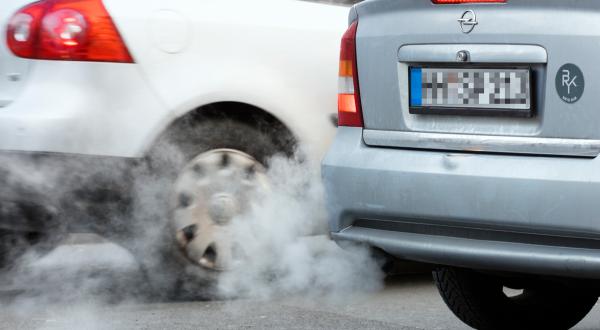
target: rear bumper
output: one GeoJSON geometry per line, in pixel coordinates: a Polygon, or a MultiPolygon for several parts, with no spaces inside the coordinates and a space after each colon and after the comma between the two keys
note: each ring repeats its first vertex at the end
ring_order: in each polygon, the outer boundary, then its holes
{"type": "Polygon", "coordinates": [[[6,151],[63,153],[110,156],[117,157],[141,157],[159,134],[164,125],[170,120],[169,115],[162,103],[145,81],[137,65],[131,64],[61,61],[31,61],[31,70],[26,78],[26,82],[19,94],[9,105],[0,108],[0,150],[6,151]]]}
{"type": "Polygon", "coordinates": [[[374,229],[356,226],[352,226],[332,235],[333,239],[367,244],[380,248],[390,254],[403,259],[427,263],[477,269],[548,275],[575,278],[600,279],[600,249],[571,247],[556,245],[542,245],[525,243],[478,239],[430,234],[430,235],[398,231],[374,229]]]}
{"type": "Polygon", "coordinates": [[[600,278],[600,211],[597,200],[600,193],[600,160],[557,157],[542,157],[443,152],[369,147],[362,142],[362,129],[340,128],[332,147],[323,162],[322,171],[327,192],[331,235],[337,240],[348,240],[369,243],[399,257],[418,261],[474,268],[592,278],[600,278]]]}
{"type": "Polygon", "coordinates": [[[51,153],[27,153],[1,152],[0,157],[0,180],[4,183],[0,188],[0,229],[44,231],[59,227],[68,227],[73,230],[93,230],[99,225],[98,220],[111,217],[116,210],[121,211],[125,209],[130,197],[130,192],[133,181],[133,172],[140,160],[134,158],[106,157],[51,153]]]}

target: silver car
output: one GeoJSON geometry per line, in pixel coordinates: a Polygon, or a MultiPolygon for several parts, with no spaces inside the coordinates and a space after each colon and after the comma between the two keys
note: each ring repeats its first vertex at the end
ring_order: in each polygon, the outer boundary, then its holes
{"type": "Polygon", "coordinates": [[[339,126],[334,143],[323,161],[322,170],[328,196],[331,235],[337,242],[362,242],[397,258],[437,265],[433,275],[445,303],[463,322],[477,329],[568,329],[580,321],[595,304],[600,294],[600,111],[597,97],[600,93],[600,2],[593,0],[566,1],[562,0],[371,0],[356,5],[350,12],[348,32],[343,36],[340,65],[339,126]]]}

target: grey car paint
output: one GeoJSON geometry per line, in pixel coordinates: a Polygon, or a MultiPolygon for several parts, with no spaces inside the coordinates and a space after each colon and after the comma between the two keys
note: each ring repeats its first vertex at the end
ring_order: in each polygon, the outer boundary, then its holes
{"type": "Polygon", "coordinates": [[[399,257],[433,263],[558,275],[600,277],[600,204],[597,199],[600,194],[600,159],[545,157],[448,152],[370,147],[362,142],[362,128],[340,127],[330,150],[323,161],[322,172],[327,192],[330,230],[334,238],[369,243],[399,257]],[[420,245],[411,244],[420,241],[420,245]]]}
{"type": "Polygon", "coordinates": [[[600,71],[595,54],[600,54],[600,2],[584,0],[572,1],[557,0],[539,1],[511,0],[506,4],[435,5],[425,0],[372,0],[358,5],[350,12],[350,20],[358,19],[357,45],[358,71],[365,128],[340,127],[330,150],[323,161],[322,171],[328,198],[331,236],[338,241],[348,240],[367,243],[403,258],[434,263],[485,269],[600,279],[600,161],[597,157],[600,137],[598,102],[600,71]],[[459,48],[465,48],[472,53],[472,59],[491,66],[507,62],[532,68],[535,78],[535,112],[532,118],[421,115],[410,114],[407,107],[407,67],[412,64],[423,64],[455,58],[451,53],[459,48]],[[585,91],[579,101],[569,104],[561,100],[555,87],[556,71],[566,63],[575,63],[585,75],[585,91]],[[457,21],[465,10],[475,10],[479,23],[470,34],[463,33],[457,21]]]}
{"type": "Polygon", "coordinates": [[[511,0],[507,4],[435,5],[427,0],[376,0],[363,3],[356,6],[359,23],[357,38],[358,69],[365,124],[365,128],[389,131],[399,131],[520,136],[586,139],[600,139],[600,112],[593,92],[587,91],[577,103],[567,105],[558,98],[554,84],[556,72],[564,63],[574,63],[585,73],[587,86],[598,86],[600,82],[600,68],[595,57],[588,54],[600,54],[600,2],[592,0],[547,0],[541,1],[511,0]],[[423,54],[421,59],[412,56],[411,61],[404,61],[398,58],[399,50],[410,45],[430,46],[433,53],[441,46],[449,47],[446,55],[453,59],[456,55],[452,45],[462,44],[474,60],[491,50],[497,51],[497,45],[492,45],[487,49],[482,44],[497,44],[505,46],[504,52],[512,54],[499,62],[511,61],[515,65],[523,65],[533,67],[535,79],[535,116],[531,118],[491,118],[487,117],[417,116],[409,115],[407,109],[407,68],[409,64],[427,62],[431,55],[423,54]],[[475,10],[479,23],[471,33],[463,34],[457,20],[465,10],[475,10]],[[547,63],[531,60],[530,51],[533,47],[543,48],[547,53],[547,63]],[[518,54],[513,53],[515,48],[524,50],[518,54]]]}

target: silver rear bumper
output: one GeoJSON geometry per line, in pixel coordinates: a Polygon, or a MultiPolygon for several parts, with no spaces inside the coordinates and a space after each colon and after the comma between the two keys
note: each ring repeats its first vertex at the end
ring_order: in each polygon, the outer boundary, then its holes
{"type": "Polygon", "coordinates": [[[549,275],[567,277],[593,279],[600,279],[600,250],[594,249],[559,246],[529,244],[510,242],[472,239],[464,238],[390,231],[352,226],[332,235],[335,240],[340,240],[364,243],[378,247],[390,254],[403,259],[434,264],[488,270],[549,275]]]}
{"type": "Polygon", "coordinates": [[[363,143],[363,129],[341,127],[333,145],[323,162],[322,171],[328,199],[327,204],[330,217],[330,230],[334,239],[366,242],[402,258],[425,262],[475,268],[600,279],[600,210],[598,200],[600,196],[600,159],[483,154],[371,147],[363,143]],[[383,222],[392,225],[387,227],[376,225],[383,222]]]}

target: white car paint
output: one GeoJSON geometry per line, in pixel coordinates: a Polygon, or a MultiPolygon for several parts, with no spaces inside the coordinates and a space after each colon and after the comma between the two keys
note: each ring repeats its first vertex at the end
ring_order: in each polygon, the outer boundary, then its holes
{"type": "MultiPolygon", "coordinates": [[[[24,84],[24,77],[27,75],[29,67],[27,61],[13,56],[11,52],[4,46],[0,46],[0,109],[8,104],[18,95],[24,84]]],[[[4,0],[0,7],[0,22],[4,23],[9,19],[13,12],[25,3],[26,0],[4,0]]],[[[6,33],[0,33],[0,45],[6,45],[6,33]]]]}
{"type": "MultiPolygon", "coordinates": [[[[19,92],[10,92],[10,102],[0,106],[0,149],[33,152],[51,152],[124,157],[142,157],[173,120],[196,108],[216,102],[231,101],[246,103],[265,110],[281,120],[318,159],[323,154],[335,130],[328,117],[336,111],[336,102],[339,41],[346,27],[348,8],[294,0],[127,0],[104,0],[105,5],[135,60],[135,64],[27,60],[17,59],[8,52],[4,39],[0,47],[0,64],[19,63],[23,67],[23,82],[19,92]]],[[[27,1],[10,0],[2,8],[10,7],[11,14],[27,1]]],[[[3,9],[0,17],[5,27],[8,16],[3,9]]],[[[6,79],[7,70],[3,68],[1,79],[6,79]]],[[[7,90],[2,82],[0,88],[7,90]]]]}

